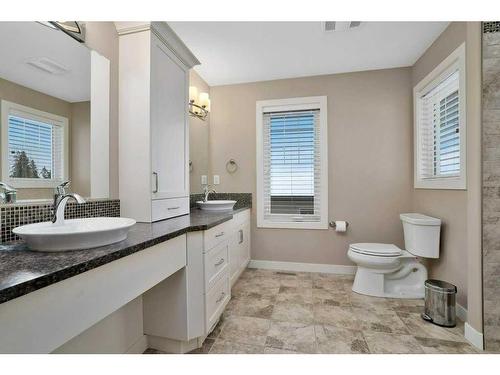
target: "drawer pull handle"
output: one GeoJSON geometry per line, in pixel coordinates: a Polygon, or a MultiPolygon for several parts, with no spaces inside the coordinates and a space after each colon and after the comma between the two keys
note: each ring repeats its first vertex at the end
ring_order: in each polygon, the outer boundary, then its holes
{"type": "Polygon", "coordinates": [[[240,228],[239,233],[239,244],[243,243],[244,241],[243,229],[242,231],[240,228]]]}
{"type": "Polygon", "coordinates": [[[225,262],[224,258],[221,258],[216,264],[215,262],[215,266],[219,266],[225,262]]]}
{"type": "Polygon", "coordinates": [[[168,210],[176,210],[180,208],[180,206],[175,206],[177,207],[169,207],[168,210]]]}
{"type": "Polygon", "coordinates": [[[220,303],[224,298],[225,296],[225,292],[222,292],[220,296],[216,301],[216,304],[220,303]]]}
{"type": "Polygon", "coordinates": [[[159,188],[158,181],[158,174],[157,172],[153,172],[153,174],[155,178],[155,187],[153,191],[153,193],[158,193],[159,188]]]}
{"type": "Polygon", "coordinates": [[[216,238],[219,237],[223,236],[225,233],[223,232],[221,232],[215,235],[216,238]]]}

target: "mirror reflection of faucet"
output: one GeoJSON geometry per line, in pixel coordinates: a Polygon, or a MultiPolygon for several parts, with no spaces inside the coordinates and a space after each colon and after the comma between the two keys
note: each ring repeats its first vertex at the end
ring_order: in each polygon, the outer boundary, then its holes
{"type": "Polygon", "coordinates": [[[7,184],[2,182],[0,182],[0,203],[5,204],[12,203],[16,203],[17,197],[17,190],[13,188],[7,184]]]}

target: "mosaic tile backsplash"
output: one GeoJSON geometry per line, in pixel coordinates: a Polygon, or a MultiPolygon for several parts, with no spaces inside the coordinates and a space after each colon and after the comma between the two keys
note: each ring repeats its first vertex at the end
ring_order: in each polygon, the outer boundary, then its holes
{"type": "MultiPolygon", "coordinates": [[[[209,200],[236,200],[237,202],[234,207],[235,211],[236,210],[243,207],[252,207],[252,193],[210,193],[209,200]]],[[[190,207],[192,208],[197,207],[196,201],[203,200],[205,194],[190,194],[190,207]]]]}
{"type": "MultiPolygon", "coordinates": [[[[19,241],[19,237],[13,234],[12,231],[17,226],[51,220],[53,209],[53,204],[44,202],[39,204],[32,203],[28,204],[24,204],[0,205],[0,243],[5,243],[19,241]]],[[[65,219],[97,217],[120,217],[120,201],[117,199],[91,199],[83,204],[77,204],[73,202],[68,202],[65,211],[65,219]]]]}
{"type": "Polygon", "coordinates": [[[483,33],[491,33],[500,32],[500,22],[498,21],[494,21],[492,22],[483,22],[483,33]]]}

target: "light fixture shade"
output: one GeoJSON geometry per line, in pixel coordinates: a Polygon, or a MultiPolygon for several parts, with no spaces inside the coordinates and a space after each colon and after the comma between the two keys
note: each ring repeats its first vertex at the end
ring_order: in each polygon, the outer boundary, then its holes
{"type": "Polygon", "coordinates": [[[206,108],[208,110],[210,109],[208,109],[210,105],[209,94],[205,92],[201,92],[199,96],[199,105],[206,108]]]}
{"type": "Polygon", "coordinates": [[[81,43],[85,43],[85,26],[83,22],[73,21],[49,21],[51,24],[76,40],[81,43]]]}
{"type": "Polygon", "coordinates": [[[197,101],[198,97],[198,91],[197,87],[193,86],[190,86],[189,89],[189,101],[195,103],[197,101]]]}

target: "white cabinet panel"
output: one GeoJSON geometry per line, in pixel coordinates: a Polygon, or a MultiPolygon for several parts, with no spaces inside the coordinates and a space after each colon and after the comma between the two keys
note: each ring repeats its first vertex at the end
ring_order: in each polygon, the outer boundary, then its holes
{"type": "Polygon", "coordinates": [[[227,241],[220,244],[205,254],[205,263],[204,267],[205,277],[205,287],[207,291],[211,289],[216,280],[222,273],[227,272],[228,264],[228,243],[227,241]]]}
{"type": "Polygon", "coordinates": [[[233,219],[231,238],[229,244],[230,274],[231,285],[233,285],[246,267],[250,259],[250,210],[246,210],[235,215],[233,219]]]}
{"type": "Polygon", "coordinates": [[[187,145],[187,103],[188,99],[187,88],[189,79],[188,72],[185,68],[158,38],[153,33],[152,37],[151,60],[151,111],[152,173],[154,177],[153,186],[153,199],[161,198],[184,197],[189,194],[186,165],[188,156],[187,145]]]}
{"type": "Polygon", "coordinates": [[[229,278],[227,273],[225,273],[217,280],[214,286],[206,295],[206,314],[205,312],[206,319],[206,323],[207,331],[210,331],[217,322],[225,307],[230,299],[230,291],[229,278]]]}

